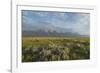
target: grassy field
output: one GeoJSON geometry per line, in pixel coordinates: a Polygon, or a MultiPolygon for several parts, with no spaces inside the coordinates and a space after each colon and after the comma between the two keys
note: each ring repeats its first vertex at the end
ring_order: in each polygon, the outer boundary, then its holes
{"type": "Polygon", "coordinates": [[[78,60],[89,59],[90,57],[90,42],[89,38],[75,38],[59,37],[22,37],[22,62],[32,62],[47,61],[57,61],[62,60],[60,61],[65,60],[78,60]]]}

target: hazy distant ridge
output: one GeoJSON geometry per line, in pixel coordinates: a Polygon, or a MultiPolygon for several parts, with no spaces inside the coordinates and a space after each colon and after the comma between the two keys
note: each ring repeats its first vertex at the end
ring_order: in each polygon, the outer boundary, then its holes
{"type": "Polygon", "coordinates": [[[23,31],[22,33],[23,37],[43,37],[41,36],[46,37],[89,37],[85,35],[81,35],[77,33],[69,32],[64,32],[60,33],[62,32],[52,31],[53,32],[49,31],[39,30],[37,31],[23,31]]]}

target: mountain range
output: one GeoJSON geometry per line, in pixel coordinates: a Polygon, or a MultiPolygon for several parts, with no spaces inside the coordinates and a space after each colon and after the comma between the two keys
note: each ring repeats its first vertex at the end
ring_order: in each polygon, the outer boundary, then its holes
{"type": "Polygon", "coordinates": [[[49,25],[49,23],[44,23],[42,24],[40,25],[42,26],[34,25],[30,25],[30,26],[27,24],[22,25],[22,36],[25,37],[42,37],[40,36],[47,37],[45,36],[52,37],[58,37],[56,36],[61,37],[89,37],[86,35],[81,35],[78,33],[69,28],[64,28],[52,25],[49,25]]]}

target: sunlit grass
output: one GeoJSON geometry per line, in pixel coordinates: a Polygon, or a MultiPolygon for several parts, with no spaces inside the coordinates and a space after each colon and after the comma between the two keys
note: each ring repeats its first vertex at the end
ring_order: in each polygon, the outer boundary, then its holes
{"type": "Polygon", "coordinates": [[[52,61],[67,60],[76,60],[85,59],[89,59],[90,57],[90,42],[89,38],[74,38],[58,37],[23,37],[22,40],[22,62],[30,62],[45,61],[52,61]]]}

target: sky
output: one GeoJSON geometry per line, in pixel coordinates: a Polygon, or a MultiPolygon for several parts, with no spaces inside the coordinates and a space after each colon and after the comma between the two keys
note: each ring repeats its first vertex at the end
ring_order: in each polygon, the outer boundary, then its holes
{"type": "Polygon", "coordinates": [[[48,29],[50,28],[52,30],[56,29],[54,27],[58,28],[58,30],[60,30],[59,28],[67,29],[64,31],[66,32],[68,28],[69,29],[68,31],[76,32],[77,33],[81,35],[89,35],[90,31],[90,14],[88,13],[70,12],[62,12],[46,11],[40,11],[26,10],[22,10],[22,30],[26,30],[35,29],[38,27],[39,28],[48,29]],[[44,26],[48,26],[48,28],[46,27],[44,26]]]}

